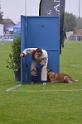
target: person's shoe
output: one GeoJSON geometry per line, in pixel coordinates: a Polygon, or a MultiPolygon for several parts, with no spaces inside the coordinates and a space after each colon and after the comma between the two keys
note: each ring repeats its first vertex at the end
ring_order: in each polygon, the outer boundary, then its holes
{"type": "Polygon", "coordinates": [[[43,85],[46,85],[46,82],[44,82],[43,85]]]}

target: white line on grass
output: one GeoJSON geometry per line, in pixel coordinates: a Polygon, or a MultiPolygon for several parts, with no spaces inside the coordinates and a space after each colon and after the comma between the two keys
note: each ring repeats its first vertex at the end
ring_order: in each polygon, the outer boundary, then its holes
{"type": "Polygon", "coordinates": [[[19,85],[17,85],[6,90],[8,93],[9,91],[16,92],[69,92],[82,91],[82,89],[74,89],[62,90],[15,90],[16,88],[21,86],[21,84],[19,85]]]}
{"type": "Polygon", "coordinates": [[[15,89],[16,89],[16,88],[21,86],[21,84],[20,84],[18,85],[17,85],[13,87],[7,89],[6,91],[11,91],[15,89]]]}
{"type": "Polygon", "coordinates": [[[76,67],[80,67],[78,68],[82,67],[82,66],[78,65],[72,65],[72,66],[76,67]]]}

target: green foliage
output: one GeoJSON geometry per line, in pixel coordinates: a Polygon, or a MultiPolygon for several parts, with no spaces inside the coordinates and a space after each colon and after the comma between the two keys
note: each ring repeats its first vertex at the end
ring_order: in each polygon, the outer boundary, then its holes
{"type": "Polygon", "coordinates": [[[0,12],[0,24],[2,24],[3,20],[3,12],[0,12]]]}
{"type": "Polygon", "coordinates": [[[77,24],[76,29],[82,29],[82,18],[77,18],[77,24]]]}
{"type": "Polygon", "coordinates": [[[19,71],[20,67],[20,42],[21,40],[19,35],[18,38],[17,36],[11,44],[11,53],[9,55],[9,60],[7,60],[7,66],[6,67],[10,69],[13,69],[13,71],[19,71]]]}
{"type": "Polygon", "coordinates": [[[71,13],[67,13],[66,11],[64,18],[64,28],[66,32],[70,31],[74,31],[76,27],[77,23],[76,18],[77,20],[76,16],[71,13]]]}

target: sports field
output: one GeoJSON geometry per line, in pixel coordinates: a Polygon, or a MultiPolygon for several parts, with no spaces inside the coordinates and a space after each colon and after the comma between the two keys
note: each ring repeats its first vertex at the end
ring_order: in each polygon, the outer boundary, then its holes
{"type": "Polygon", "coordinates": [[[8,55],[11,49],[10,48],[10,42],[5,42],[3,46],[1,42],[0,43],[0,124],[81,124],[82,122],[82,42],[81,42],[67,41],[69,42],[65,42],[65,48],[62,48],[62,53],[60,56],[60,72],[62,73],[66,73],[70,75],[75,79],[78,79],[79,81],[80,82],[71,84],[63,83],[59,83],[43,85],[41,84],[30,84],[20,85],[20,82],[15,81],[13,71],[6,68],[6,60],[8,59],[8,55]]]}

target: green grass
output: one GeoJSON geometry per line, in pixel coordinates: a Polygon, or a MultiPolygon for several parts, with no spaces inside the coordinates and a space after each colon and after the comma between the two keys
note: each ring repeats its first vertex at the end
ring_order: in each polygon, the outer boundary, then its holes
{"type": "Polygon", "coordinates": [[[82,94],[82,90],[80,91],[69,91],[65,92],[64,90],[73,90],[82,89],[82,42],[65,42],[65,48],[62,48],[62,53],[60,56],[60,72],[69,74],[75,79],[79,79],[79,82],[77,83],[69,84],[59,83],[48,85],[50,84],[44,85],[46,86],[39,84],[26,84],[19,87],[14,90],[12,90],[8,92],[6,90],[19,84],[21,83],[16,81],[15,80],[13,71],[6,68],[6,60],[8,59],[8,55],[10,51],[10,42],[5,42],[5,44],[3,46],[0,41],[0,124],[81,124],[82,122],[82,100],[81,96],[82,94]],[[39,91],[37,92],[28,92],[30,91],[39,91]],[[42,91],[49,91],[51,92],[40,92],[42,91]],[[52,89],[54,92],[51,91],[52,89]],[[56,91],[56,92],[54,91],[55,89],[56,91]]]}

